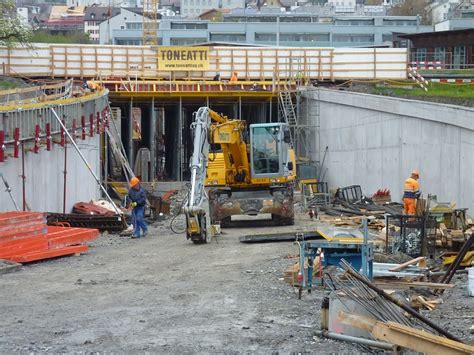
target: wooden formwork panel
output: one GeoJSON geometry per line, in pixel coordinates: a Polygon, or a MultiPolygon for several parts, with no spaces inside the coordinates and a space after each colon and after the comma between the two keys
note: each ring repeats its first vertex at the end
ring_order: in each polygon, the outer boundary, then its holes
{"type": "Polygon", "coordinates": [[[233,72],[237,72],[240,79],[248,80],[273,80],[293,78],[297,75],[310,79],[403,79],[407,77],[407,50],[399,48],[321,48],[307,47],[303,48],[287,47],[209,47],[209,69],[202,71],[163,72],[158,70],[159,60],[156,47],[147,46],[87,45],[36,44],[31,48],[0,48],[0,63],[5,74],[30,76],[71,77],[81,78],[100,77],[107,78],[188,79],[212,78],[216,73],[220,73],[223,79],[229,78],[233,72]]]}

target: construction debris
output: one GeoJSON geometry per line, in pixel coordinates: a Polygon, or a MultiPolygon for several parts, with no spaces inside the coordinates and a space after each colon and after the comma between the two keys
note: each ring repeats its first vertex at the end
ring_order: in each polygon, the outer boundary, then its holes
{"type": "Polygon", "coordinates": [[[474,346],[467,345],[457,340],[447,339],[443,337],[435,335],[423,330],[418,329],[391,321],[381,321],[358,315],[350,314],[340,311],[338,315],[338,320],[344,323],[363,330],[369,331],[374,338],[380,340],[389,342],[393,344],[423,353],[436,355],[443,354],[474,354],[474,346]]]}
{"type": "Polygon", "coordinates": [[[99,236],[99,231],[95,229],[91,229],[47,226],[46,221],[45,214],[32,212],[8,212],[6,213],[0,213],[0,259],[4,259],[10,261],[20,263],[24,263],[67,255],[78,254],[88,251],[88,247],[85,242],[95,239],[99,236]]]}

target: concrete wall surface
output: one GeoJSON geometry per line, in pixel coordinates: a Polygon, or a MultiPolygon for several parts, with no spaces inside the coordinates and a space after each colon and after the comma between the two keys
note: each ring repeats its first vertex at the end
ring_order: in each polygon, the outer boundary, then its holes
{"type": "MultiPolygon", "coordinates": [[[[38,155],[27,151],[24,158],[25,172],[25,188],[26,202],[32,211],[53,212],[63,212],[64,166],[64,149],[59,145],[54,144],[51,151],[42,148],[38,155]]],[[[81,201],[88,201],[99,198],[99,188],[91,174],[72,145],[68,143],[67,150],[67,174],[66,213],[70,213],[74,203],[81,201]]],[[[22,178],[22,160],[20,155],[20,159],[9,158],[6,162],[0,163],[0,171],[8,182],[11,188],[13,197],[21,210],[22,208],[23,195],[22,178]]],[[[100,177],[100,167],[99,134],[92,137],[88,137],[86,141],[78,140],[78,145],[89,164],[96,174],[100,177]]],[[[0,211],[7,211],[14,210],[14,206],[0,179],[0,211]]]]}
{"type": "MultiPolygon", "coordinates": [[[[455,202],[458,207],[468,207],[474,214],[474,109],[464,107],[350,92],[324,89],[320,89],[320,122],[319,143],[312,151],[320,150],[312,158],[317,161],[322,159],[324,148],[328,145],[328,152],[324,166],[328,168],[325,180],[333,187],[340,187],[357,184],[361,185],[365,195],[370,196],[379,188],[390,188],[393,201],[401,201],[404,180],[410,175],[410,171],[415,168],[420,170],[420,186],[425,198],[428,193],[437,195],[439,202],[455,202]]],[[[310,110],[316,106],[317,90],[302,92],[303,99],[309,99],[307,106],[310,110]]]]}

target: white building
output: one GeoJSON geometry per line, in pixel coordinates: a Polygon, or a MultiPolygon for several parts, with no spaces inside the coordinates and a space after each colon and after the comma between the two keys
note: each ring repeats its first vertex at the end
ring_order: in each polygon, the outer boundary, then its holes
{"type": "Polygon", "coordinates": [[[209,10],[214,9],[226,9],[245,8],[245,0],[181,0],[181,15],[185,17],[193,18],[197,17],[202,13],[209,10]]]}
{"type": "Polygon", "coordinates": [[[90,6],[97,5],[95,6],[114,7],[136,7],[140,6],[140,0],[66,0],[67,7],[76,6],[90,6]]]}
{"type": "Polygon", "coordinates": [[[327,4],[333,7],[336,13],[348,13],[355,12],[356,4],[356,0],[328,0],[327,4]]]}
{"type": "Polygon", "coordinates": [[[17,10],[17,16],[18,18],[24,26],[28,26],[28,8],[26,7],[18,7],[17,10]]]}
{"type": "MultiPolygon", "coordinates": [[[[113,33],[114,30],[140,30],[141,32],[142,26],[143,16],[139,13],[133,11],[131,11],[135,9],[129,9],[121,8],[120,13],[104,21],[99,24],[99,44],[112,44],[112,39],[114,38],[113,33]]],[[[140,45],[139,41],[135,38],[129,43],[121,43],[123,44],[140,45]]]]}
{"type": "Polygon", "coordinates": [[[90,40],[94,43],[99,43],[99,25],[104,21],[120,13],[120,8],[114,7],[116,8],[108,7],[91,6],[86,8],[84,19],[84,32],[89,35],[90,40]]]}

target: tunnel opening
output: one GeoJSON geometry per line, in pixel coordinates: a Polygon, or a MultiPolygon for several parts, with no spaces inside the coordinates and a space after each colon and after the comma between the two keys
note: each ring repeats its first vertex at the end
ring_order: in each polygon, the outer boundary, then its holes
{"type": "MultiPolygon", "coordinates": [[[[246,100],[237,98],[181,98],[164,100],[160,99],[142,101],[116,102],[112,101],[113,112],[119,116],[117,124],[120,128],[121,139],[128,159],[135,174],[145,181],[187,181],[190,177],[189,161],[193,151],[193,139],[190,127],[194,119],[194,115],[200,107],[207,106],[215,111],[232,119],[244,119],[248,125],[255,123],[275,122],[279,120],[277,100],[261,99],[246,100]]],[[[123,170],[119,167],[110,166],[109,170],[112,180],[120,180],[124,179],[123,170]]],[[[110,164],[119,163],[111,157],[110,164]]]]}

